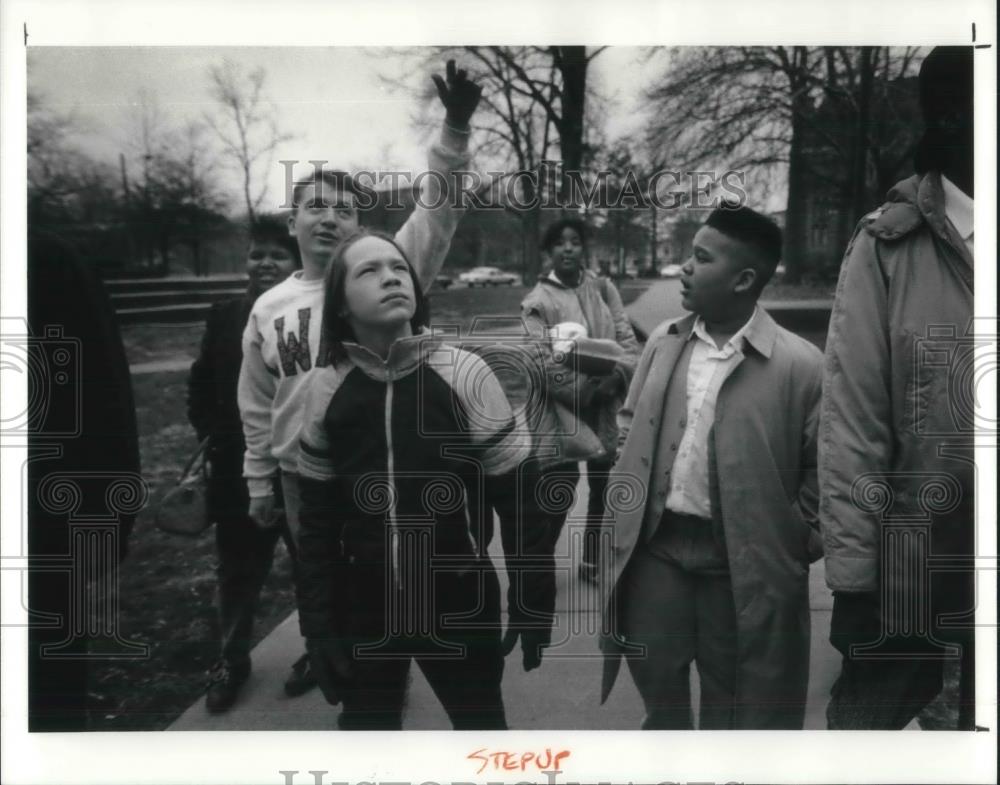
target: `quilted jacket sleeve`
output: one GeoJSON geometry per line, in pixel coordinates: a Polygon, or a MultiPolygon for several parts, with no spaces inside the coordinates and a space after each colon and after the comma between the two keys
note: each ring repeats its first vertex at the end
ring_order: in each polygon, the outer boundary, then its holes
{"type": "Polygon", "coordinates": [[[820,499],[820,521],[824,542],[827,584],[834,591],[874,591],[877,587],[880,523],[877,512],[864,511],[851,495],[859,482],[884,480],[891,464],[893,446],[891,388],[887,306],[888,292],[880,263],[878,241],[860,227],[849,247],[841,271],[827,339],[819,434],[818,471],[820,499]]]}

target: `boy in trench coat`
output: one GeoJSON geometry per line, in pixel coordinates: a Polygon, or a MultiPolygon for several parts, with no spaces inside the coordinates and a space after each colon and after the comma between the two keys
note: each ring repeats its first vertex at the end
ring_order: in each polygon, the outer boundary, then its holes
{"type": "Polygon", "coordinates": [[[682,268],[682,305],[693,313],[664,323],[651,334],[619,415],[620,454],[612,475],[644,488],[646,503],[608,512],[612,533],[609,557],[601,569],[607,586],[602,642],[605,660],[602,702],[610,692],[624,656],[646,707],[645,729],[692,729],[689,665],[696,661],[701,683],[700,729],[800,729],[803,724],[809,665],[808,565],[822,555],[817,519],[816,453],[823,356],[815,346],[777,325],[756,301],[776,268],[781,250],[781,230],[768,218],[744,206],[714,209],[694,238],[692,255],[682,268]]]}

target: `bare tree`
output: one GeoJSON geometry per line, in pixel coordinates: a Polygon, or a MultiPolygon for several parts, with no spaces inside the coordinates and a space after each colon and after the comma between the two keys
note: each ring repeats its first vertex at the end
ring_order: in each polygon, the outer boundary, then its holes
{"type": "Polygon", "coordinates": [[[219,164],[205,141],[206,128],[201,122],[193,121],[172,136],[171,154],[161,160],[157,173],[161,209],[172,221],[180,238],[190,250],[196,276],[206,275],[208,270],[202,255],[203,236],[206,229],[218,221],[227,202],[217,186],[215,176],[219,164]]]}
{"type": "Polygon", "coordinates": [[[205,120],[220,142],[225,155],[241,173],[243,196],[249,221],[252,225],[266,193],[266,181],[260,176],[272,163],[275,150],[282,143],[295,137],[279,130],[274,108],[263,93],[267,74],[263,68],[246,71],[230,60],[224,60],[222,64],[209,69],[211,97],[219,104],[220,116],[206,115],[205,120]]]}
{"type": "Polygon", "coordinates": [[[159,205],[161,189],[158,184],[158,175],[171,147],[170,127],[157,96],[144,88],[140,88],[132,103],[131,126],[125,143],[139,174],[133,188],[130,183],[127,165],[122,162],[122,181],[132,242],[137,248],[147,266],[158,266],[163,275],[169,271],[169,251],[171,236],[171,222],[160,212],[159,205]]]}
{"type": "Polygon", "coordinates": [[[164,113],[156,96],[146,91],[140,91],[135,100],[131,134],[127,142],[139,174],[131,184],[125,158],[122,156],[122,187],[130,216],[131,234],[149,265],[157,262],[163,273],[168,271],[172,251],[179,242],[189,249],[196,275],[202,275],[208,272],[201,253],[205,230],[221,220],[226,201],[217,183],[219,156],[209,143],[207,127],[203,121],[193,120],[180,127],[171,123],[164,113]]]}
{"type": "Polygon", "coordinates": [[[75,115],[52,110],[37,93],[29,93],[27,97],[27,178],[30,214],[40,218],[43,212],[52,216],[61,211],[68,214],[76,214],[81,193],[93,187],[106,188],[109,177],[108,168],[93,160],[77,148],[76,139],[83,129],[83,123],[75,115]]]}
{"type": "Polygon", "coordinates": [[[73,114],[52,110],[37,93],[29,93],[27,100],[27,164],[28,220],[34,226],[44,225],[48,231],[77,233],[80,228],[89,225],[111,229],[119,219],[120,206],[113,168],[85,153],[77,144],[77,137],[87,130],[85,123],[73,114]]]}
{"type": "Polygon", "coordinates": [[[808,229],[805,209],[811,169],[818,156],[824,163],[824,177],[828,171],[847,173],[840,185],[848,195],[844,204],[855,220],[865,200],[862,181],[873,158],[884,169],[898,169],[900,144],[888,138],[899,130],[886,115],[886,97],[900,79],[909,75],[917,61],[917,48],[777,47],[701,47],[670,50],[663,78],[647,95],[654,111],[648,139],[671,158],[672,168],[711,166],[770,170],[783,166],[787,172],[787,199],[784,259],[789,279],[795,280],[803,270],[808,229]]]}

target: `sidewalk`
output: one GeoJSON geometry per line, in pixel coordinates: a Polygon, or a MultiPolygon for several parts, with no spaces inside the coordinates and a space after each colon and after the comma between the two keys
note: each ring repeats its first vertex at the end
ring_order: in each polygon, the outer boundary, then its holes
{"type": "MultiPolygon", "coordinates": [[[[566,635],[566,643],[546,651],[541,668],[527,674],[522,671],[519,648],[507,658],[503,687],[508,723],[512,729],[591,729],[638,730],[643,717],[642,703],[625,666],[606,705],[600,706],[601,661],[597,648],[598,613],[596,589],[578,580],[568,557],[558,579],[557,618],[554,640],[566,635]]],[[[291,665],[303,650],[295,613],[275,629],[253,652],[254,671],[242,691],[238,702],[227,714],[212,716],[206,711],[202,697],[171,726],[170,730],[193,731],[218,730],[334,730],[338,708],[327,705],[317,689],[297,699],[285,698],[282,687],[291,665]]],[[[825,585],[822,561],[813,565],[810,575],[810,606],[812,610],[811,672],[805,728],[826,729],[825,710],[831,686],[839,671],[839,655],[828,642],[832,597],[825,585]]],[[[405,729],[447,730],[452,726],[418,667],[413,667],[404,721],[405,729]]],[[[498,530],[489,551],[506,590],[498,530]]],[[[581,520],[586,508],[586,496],[581,487],[570,521],[581,520]]],[[[557,547],[557,554],[569,554],[569,523],[557,547]]],[[[698,699],[697,677],[692,679],[694,701],[698,699]]]]}

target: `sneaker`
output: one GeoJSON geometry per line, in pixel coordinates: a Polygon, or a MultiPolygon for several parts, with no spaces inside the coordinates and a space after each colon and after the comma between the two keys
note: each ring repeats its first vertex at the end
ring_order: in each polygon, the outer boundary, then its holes
{"type": "Polygon", "coordinates": [[[236,701],[240,688],[250,675],[250,664],[236,666],[223,659],[215,664],[210,672],[210,678],[206,696],[206,706],[209,712],[214,714],[227,711],[236,701]]]}
{"type": "Polygon", "coordinates": [[[292,666],[292,672],[284,684],[284,688],[285,694],[289,697],[296,697],[304,694],[318,685],[312,670],[308,653],[304,653],[292,666]]]}
{"type": "Polygon", "coordinates": [[[594,563],[583,561],[578,565],[578,573],[581,580],[594,584],[598,583],[598,566],[594,563]]]}

